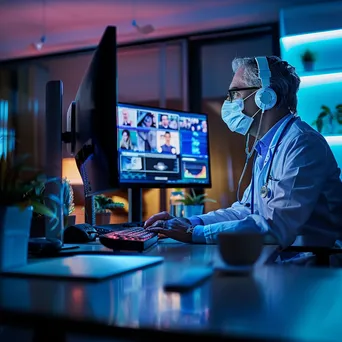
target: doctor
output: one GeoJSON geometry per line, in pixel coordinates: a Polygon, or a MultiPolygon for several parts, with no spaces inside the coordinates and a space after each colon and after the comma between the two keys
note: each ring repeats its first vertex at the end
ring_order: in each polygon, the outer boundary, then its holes
{"type": "Polygon", "coordinates": [[[146,221],[145,228],[166,235],[182,242],[216,244],[218,233],[226,231],[255,231],[269,235],[283,248],[292,245],[295,241],[307,245],[323,245],[332,246],[336,240],[342,237],[342,184],[340,178],[340,172],[335,159],[325,139],[296,115],[297,105],[297,96],[300,80],[293,67],[277,57],[259,57],[255,58],[236,58],[232,64],[234,75],[227,97],[222,106],[222,119],[232,131],[246,136],[246,163],[239,185],[249,161],[253,163],[253,173],[251,181],[244,193],[230,208],[217,210],[197,217],[186,218],[174,218],[165,212],[154,215],[146,221]],[[249,136],[256,137],[253,146],[249,149],[249,136]]]}

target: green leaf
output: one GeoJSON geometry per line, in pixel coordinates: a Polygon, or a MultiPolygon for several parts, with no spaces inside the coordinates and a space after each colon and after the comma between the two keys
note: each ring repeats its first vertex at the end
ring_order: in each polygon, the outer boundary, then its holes
{"type": "Polygon", "coordinates": [[[320,132],[321,134],[323,127],[323,120],[320,118],[318,118],[317,121],[317,128],[318,132],[320,132]]]}
{"type": "Polygon", "coordinates": [[[318,116],[318,119],[321,119],[327,116],[329,113],[325,112],[321,112],[318,116]]]}
{"type": "Polygon", "coordinates": [[[43,215],[50,218],[55,218],[57,217],[55,212],[50,209],[45,205],[41,203],[35,201],[31,201],[31,204],[35,213],[43,215]]]}
{"type": "Polygon", "coordinates": [[[217,201],[213,199],[208,198],[206,199],[205,199],[201,202],[204,203],[209,202],[213,203],[217,203],[217,201]]]}
{"type": "Polygon", "coordinates": [[[331,111],[329,107],[325,105],[323,105],[322,104],[321,109],[327,113],[327,114],[331,113],[331,111]]]}
{"type": "Polygon", "coordinates": [[[206,202],[216,202],[216,201],[212,199],[206,198],[207,194],[203,194],[197,195],[196,194],[193,189],[191,190],[192,194],[185,194],[185,197],[186,198],[177,200],[176,202],[181,203],[182,203],[185,205],[200,205],[206,202]]]}
{"type": "Polygon", "coordinates": [[[49,199],[54,202],[56,202],[54,203],[60,206],[63,204],[59,197],[53,194],[49,194],[49,195],[45,197],[49,199]]]}

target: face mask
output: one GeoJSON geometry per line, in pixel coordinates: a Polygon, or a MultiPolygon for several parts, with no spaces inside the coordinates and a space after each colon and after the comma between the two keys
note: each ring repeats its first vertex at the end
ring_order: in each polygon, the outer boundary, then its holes
{"type": "Polygon", "coordinates": [[[244,101],[250,96],[254,94],[254,92],[244,99],[236,99],[231,102],[227,100],[224,103],[221,110],[221,115],[223,120],[231,131],[244,135],[247,134],[254,120],[254,117],[258,114],[259,110],[251,117],[250,117],[242,112],[244,108],[244,101]]]}

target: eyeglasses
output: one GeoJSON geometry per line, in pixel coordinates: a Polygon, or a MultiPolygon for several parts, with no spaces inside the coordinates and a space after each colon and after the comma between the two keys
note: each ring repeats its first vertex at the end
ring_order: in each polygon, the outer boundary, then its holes
{"type": "Polygon", "coordinates": [[[258,87],[248,87],[244,88],[233,88],[229,90],[228,91],[227,97],[226,100],[230,102],[232,102],[234,100],[241,98],[241,94],[238,92],[245,90],[256,90],[260,88],[258,87]]]}

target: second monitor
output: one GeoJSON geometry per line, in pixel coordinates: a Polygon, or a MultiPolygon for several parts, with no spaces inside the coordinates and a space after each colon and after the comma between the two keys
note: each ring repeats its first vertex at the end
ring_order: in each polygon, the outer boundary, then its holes
{"type": "Polygon", "coordinates": [[[118,159],[120,183],[125,186],[130,187],[138,186],[143,187],[211,187],[208,124],[207,115],[170,110],[119,103],[117,113],[118,159]]]}

